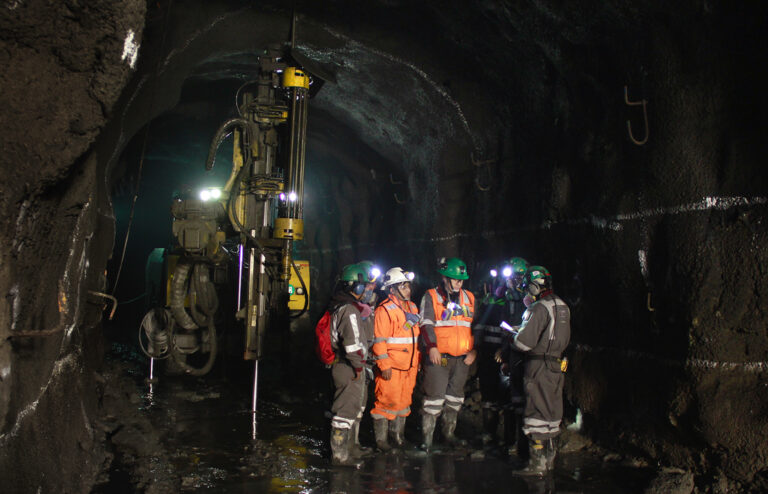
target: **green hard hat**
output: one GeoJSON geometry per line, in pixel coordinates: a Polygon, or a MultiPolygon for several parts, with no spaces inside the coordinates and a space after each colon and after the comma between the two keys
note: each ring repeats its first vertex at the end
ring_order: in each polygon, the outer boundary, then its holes
{"type": "Polygon", "coordinates": [[[513,257],[506,263],[511,267],[514,274],[519,275],[523,275],[527,271],[528,267],[528,262],[524,259],[520,257],[513,257]]]}
{"type": "Polygon", "coordinates": [[[376,282],[380,281],[380,277],[382,273],[381,269],[372,261],[368,260],[363,260],[357,264],[364,269],[366,273],[366,281],[371,282],[376,282]]]}
{"type": "Polygon", "coordinates": [[[534,284],[551,289],[552,283],[552,277],[550,272],[543,266],[530,266],[524,275],[523,286],[534,284]]]}
{"type": "Polygon", "coordinates": [[[366,283],[368,276],[367,269],[363,266],[359,264],[351,264],[344,267],[341,274],[341,281],[352,283],[366,283]]]}
{"type": "Polygon", "coordinates": [[[440,274],[449,278],[460,280],[465,280],[469,278],[466,265],[461,259],[455,258],[448,258],[450,259],[441,258],[439,261],[439,267],[438,271],[440,274]]]}

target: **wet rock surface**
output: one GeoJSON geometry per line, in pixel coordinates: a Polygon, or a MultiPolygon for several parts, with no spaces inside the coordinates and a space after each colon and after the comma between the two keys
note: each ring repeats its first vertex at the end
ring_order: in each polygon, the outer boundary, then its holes
{"type": "MultiPolygon", "coordinates": [[[[427,456],[415,447],[420,435],[416,413],[407,421],[405,450],[386,454],[368,454],[361,470],[330,467],[328,455],[328,419],[323,415],[328,403],[322,373],[304,380],[304,386],[285,388],[279,392],[264,390],[254,423],[250,408],[249,388],[240,377],[219,375],[205,378],[160,375],[152,387],[145,381],[149,364],[127,347],[116,345],[103,379],[110,385],[105,388],[101,425],[108,439],[112,467],[104,472],[95,493],[172,492],[339,492],[354,493],[395,490],[403,492],[476,492],[501,489],[505,492],[641,492],[655,474],[645,464],[626,461],[611,463],[601,462],[599,450],[588,448],[577,433],[569,431],[563,434],[563,450],[555,474],[545,479],[525,479],[513,477],[509,472],[522,464],[495,447],[482,451],[471,410],[464,409],[458,431],[479,446],[449,450],[436,443],[436,451],[427,456]]],[[[361,431],[361,443],[370,446],[374,444],[370,418],[365,417],[361,431]]]]}

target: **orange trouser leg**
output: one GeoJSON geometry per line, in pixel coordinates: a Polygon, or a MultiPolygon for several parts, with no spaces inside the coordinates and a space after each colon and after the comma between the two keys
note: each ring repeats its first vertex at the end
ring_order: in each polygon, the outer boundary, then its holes
{"type": "Polygon", "coordinates": [[[392,376],[390,380],[385,380],[379,375],[376,376],[375,385],[375,402],[370,414],[382,416],[390,420],[394,420],[398,416],[408,416],[410,413],[410,407],[412,400],[412,395],[416,380],[418,368],[415,367],[407,371],[392,369],[392,376]]]}

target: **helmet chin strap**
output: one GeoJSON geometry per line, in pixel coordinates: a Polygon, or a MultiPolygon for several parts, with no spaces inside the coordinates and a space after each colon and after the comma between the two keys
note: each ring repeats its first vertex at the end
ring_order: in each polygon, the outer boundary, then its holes
{"type": "Polygon", "coordinates": [[[395,292],[396,297],[400,300],[403,301],[410,300],[405,298],[402,294],[401,287],[402,287],[402,283],[400,283],[393,287],[395,292]]]}
{"type": "Polygon", "coordinates": [[[445,290],[448,295],[452,295],[457,293],[460,291],[458,290],[453,290],[453,284],[450,278],[445,277],[444,286],[445,290]]]}

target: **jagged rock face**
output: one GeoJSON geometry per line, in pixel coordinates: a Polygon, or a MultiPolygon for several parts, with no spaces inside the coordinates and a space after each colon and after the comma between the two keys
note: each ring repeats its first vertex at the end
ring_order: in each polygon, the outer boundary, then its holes
{"type": "MultiPolygon", "coordinates": [[[[340,265],[364,257],[411,266],[428,279],[437,255],[459,255],[466,259],[476,282],[489,264],[517,254],[551,269],[557,290],[573,307],[575,349],[567,386],[570,401],[584,411],[589,432],[607,443],[637,449],[664,462],[700,470],[721,468],[731,477],[747,483],[768,468],[766,374],[768,356],[766,227],[765,100],[765,7],[704,3],[695,6],[647,5],[618,1],[559,5],[555,2],[512,3],[489,1],[441,3],[439,8],[412,2],[299,2],[298,49],[337,76],[312,100],[308,168],[305,254],[318,269],[313,293],[321,293],[340,265]]],[[[21,432],[49,419],[40,404],[64,385],[42,387],[68,368],[62,358],[87,359],[79,340],[89,341],[87,291],[103,290],[101,275],[111,252],[113,227],[106,181],[121,173],[120,152],[149,120],[175,107],[184,87],[249,77],[255,50],[287,37],[290,14],[277,3],[206,2],[150,5],[143,35],[144,5],[137,2],[61,2],[53,6],[19,0],[0,6],[3,168],[0,271],[0,337],[0,439],[4,446],[0,466],[10,465],[12,448],[39,438],[21,432]],[[47,338],[8,338],[12,333],[61,329],[47,338]],[[134,70],[129,32],[135,45],[144,40],[134,70]]],[[[72,392],[60,400],[78,403],[72,392]]]]}
{"type": "Polygon", "coordinates": [[[92,421],[98,400],[93,374],[99,357],[99,331],[100,307],[89,304],[86,290],[103,291],[103,270],[111,249],[114,220],[106,191],[104,168],[89,154],[127,80],[132,75],[144,24],[145,2],[134,0],[81,2],[73,1],[52,2],[19,0],[0,4],[0,142],[2,170],[0,181],[0,236],[3,246],[0,256],[0,411],[0,481],[8,492],[87,492],[106,461],[102,434],[92,421]]]}

